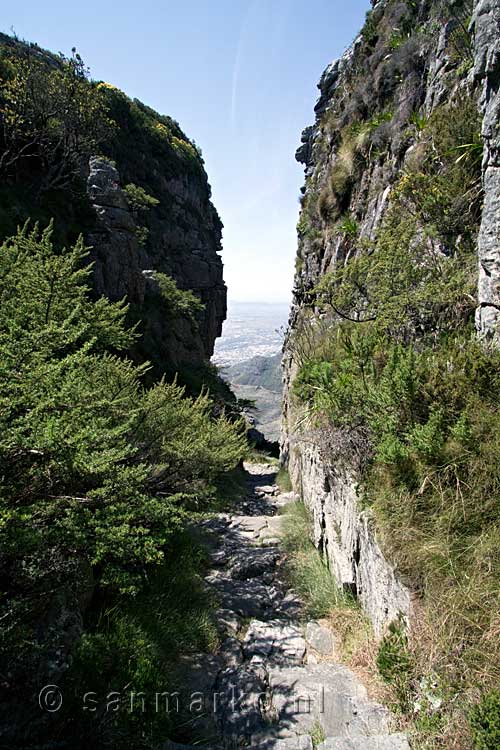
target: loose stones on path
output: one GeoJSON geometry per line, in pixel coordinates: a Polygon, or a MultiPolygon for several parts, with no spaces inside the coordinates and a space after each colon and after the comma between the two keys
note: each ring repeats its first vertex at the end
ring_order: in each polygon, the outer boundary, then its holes
{"type": "MultiPolygon", "coordinates": [[[[296,499],[293,493],[282,493],[274,482],[276,472],[271,466],[246,464],[249,494],[233,514],[221,514],[204,522],[202,526],[208,541],[212,569],[206,577],[206,583],[219,599],[220,607],[216,612],[221,641],[220,651],[213,657],[191,657],[194,668],[187,682],[192,687],[198,678],[198,691],[207,692],[206,709],[199,726],[207,736],[207,719],[209,715],[214,731],[210,750],[251,747],[255,750],[313,750],[313,737],[321,735],[327,738],[316,746],[322,750],[410,750],[406,735],[391,732],[391,717],[387,709],[369,699],[366,690],[351,670],[333,661],[334,643],[332,633],[316,622],[303,623],[302,603],[296,593],[288,590],[282,575],[283,553],[279,545],[283,519],[278,513],[283,506],[296,499]]],[[[167,743],[165,749],[183,746],[167,743]]]]}

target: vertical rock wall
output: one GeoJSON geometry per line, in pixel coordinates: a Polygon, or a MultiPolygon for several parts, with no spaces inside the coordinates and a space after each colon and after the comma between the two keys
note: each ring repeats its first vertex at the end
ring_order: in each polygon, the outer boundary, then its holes
{"type": "Polygon", "coordinates": [[[136,222],[129,208],[117,168],[106,158],[94,157],[90,160],[87,192],[97,217],[96,226],[87,238],[94,267],[93,281],[96,293],[117,301],[126,296],[140,322],[142,337],[138,343],[139,353],[162,369],[180,367],[187,364],[198,364],[211,357],[215,340],[221,333],[222,324],[226,314],[226,288],[223,280],[221,259],[219,255],[221,234],[215,211],[209,202],[203,202],[203,196],[190,195],[187,181],[182,191],[182,180],[175,181],[174,189],[179,210],[184,212],[184,221],[168,224],[154,219],[152,238],[145,248],[138,243],[136,222]],[[160,303],[158,285],[155,279],[155,272],[161,272],[173,277],[179,288],[192,291],[203,301],[204,307],[195,324],[187,318],[167,316],[160,303]],[[189,206],[197,199],[199,215],[206,214],[205,224],[195,223],[189,215],[189,206]]]}
{"type": "Polygon", "coordinates": [[[500,322],[500,3],[495,0],[480,0],[476,5],[473,20],[475,40],[475,54],[474,73],[475,79],[481,90],[479,105],[483,118],[482,134],[485,146],[483,166],[484,203],[478,246],[479,262],[479,289],[476,322],[479,334],[500,344],[499,326],[500,322]]]}

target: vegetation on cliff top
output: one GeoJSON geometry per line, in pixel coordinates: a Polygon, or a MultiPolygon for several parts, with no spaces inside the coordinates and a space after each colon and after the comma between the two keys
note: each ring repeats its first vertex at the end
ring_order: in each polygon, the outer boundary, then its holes
{"type": "MultiPolygon", "coordinates": [[[[163,192],[161,180],[188,174],[208,199],[210,192],[200,151],[185,135],[175,120],[159,114],[137,100],[132,100],[117,88],[106,83],[93,81],[82,59],[74,49],[71,57],[53,55],[33,44],[29,44],[1,35],[0,40],[0,172],[2,179],[0,194],[0,240],[12,234],[28,219],[37,220],[44,226],[55,217],[55,238],[65,242],[75,242],[79,233],[92,227],[95,219],[86,199],[84,176],[90,155],[100,153],[116,161],[124,183],[132,184],[133,199],[138,197],[138,189],[157,199],[163,192]]],[[[168,202],[148,202],[160,220],[170,216],[172,207],[168,202]]],[[[144,224],[149,225],[153,215],[144,224]]]]}

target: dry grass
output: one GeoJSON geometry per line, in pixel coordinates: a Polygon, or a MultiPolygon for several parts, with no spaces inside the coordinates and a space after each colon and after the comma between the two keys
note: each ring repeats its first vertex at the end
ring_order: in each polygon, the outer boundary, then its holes
{"type": "Polygon", "coordinates": [[[349,667],[366,687],[371,699],[384,703],[390,703],[390,692],[382,680],[378,672],[376,661],[378,650],[378,642],[373,632],[371,625],[366,617],[358,607],[336,608],[332,610],[322,623],[332,631],[335,639],[335,651],[339,661],[349,667]]]}

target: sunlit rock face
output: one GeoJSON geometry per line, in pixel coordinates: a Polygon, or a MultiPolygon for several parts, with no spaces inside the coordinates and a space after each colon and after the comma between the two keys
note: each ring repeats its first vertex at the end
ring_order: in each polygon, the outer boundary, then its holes
{"type": "Polygon", "coordinates": [[[479,105],[483,118],[482,134],[484,139],[485,149],[483,164],[484,203],[479,239],[479,305],[476,316],[476,324],[481,336],[500,342],[499,328],[500,320],[500,128],[500,4],[494,0],[480,0],[476,5],[472,22],[475,33],[475,49],[474,74],[475,80],[481,91],[479,105]]]}
{"type": "Polygon", "coordinates": [[[374,1],[370,23],[340,59],[328,65],[320,80],[315,123],[305,129],[295,158],[305,166],[304,204],[319,200],[328,189],[332,174],[344,168],[345,184],[335,218],[306,227],[303,214],[299,222],[294,297],[284,349],[284,407],[282,427],[282,461],[288,463],[295,490],[301,493],[314,518],[316,544],[323,550],[339,583],[353,591],[358,597],[378,633],[400,614],[410,616],[410,593],[382,552],[375,521],[360,502],[358,462],[353,458],[369,448],[360,443],[354,446],[339,433],[333,449],[330,436],[308,426],[303,409],[293,394],[293,382],[299,368],[298,335],[306,318],[317,326],[326,324],[322,315],[309,304],[309,293],[327,273],[344,263],[354,251],[351,238],[334,227],[341,216],[355,216],[357,235],[362,241],[372,241],[390,206],[392,191],[405,166],[419,159],[418,116],[427,121],[439,106],[463,98],[477,102],[485,145],[483,169],[484,201],[478,245],[478,306],[475,323],[482,337],[497,338],[500,312],[500,161],[499,119],[500,43],[499,37],[500,3],[496,0],[479,0],[466,7],[471,46],[463,53],[456,53],[457,28],[463,28],[461,17],[440,17],[442,5],[432,0],[424,0],[412,5],[412,28],[420,30],[418,34],[409,33],[402,42],[398,36],[410,4],[389,0],[374,1]],[[369,123],[372,150],[359,169],[339,150],[343,134],[358,123],[369,123]]]}

